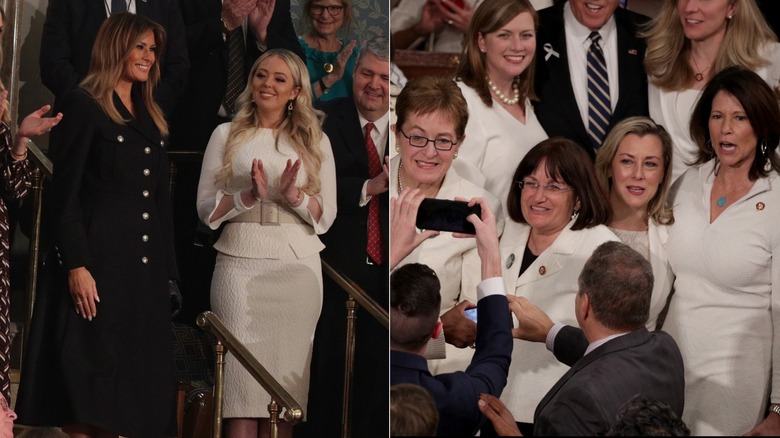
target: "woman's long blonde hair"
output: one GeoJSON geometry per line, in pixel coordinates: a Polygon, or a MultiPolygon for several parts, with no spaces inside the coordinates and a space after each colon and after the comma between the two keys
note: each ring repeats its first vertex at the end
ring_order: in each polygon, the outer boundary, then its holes
{"type": "MultiPolygon", "coordinates": [[[[644,64],[651,83],[664,90],[677,91],[689,88],[695,81],[695,73],[688,63],[692,43],[685,36],[677,9],[677,0],[665,0],[658,15],[649,23],[639,35],[647,39],[647,49],[644,64]]],[[[770,62],[760,56],[759,50],[764,44],[777,41],[777,37],[767,23],[754,0],[729,0],[730,4],[736,5],[736,12],[727,23],[726,34],[716,60],[710,71],[713,75],[727,67],[739,65],[754,71],[770,62]]]]}
{"type": "Polygon", "coordinates": [[[156,48],[155,53],[155,61],[150,69],[148,79],[142,85],[144,104],[157,128],[164,136],[168,134],[168,127],[162,111],[153,99],[153,91],[160,78],[160,61],[165,43],[166,32],[159,24],[140,15],[125,12],[110,16],[103,24],[98,33],[93,47],[89,71],[79,86],[93,97],[102,110],[117,124],[126,124],[113,102],[113,93],[124,72],[126,63],[131,53],[146,32],[152,31],[154,35],[156,48]]]}
{"type": "Polygon", "coordinates": [[[273,56],[278,57],[286,63],[291,72],[294,87],[299,89],[298,95],[290,101],[293,106],[292,111],[287,111],[274,133],[277,152],[280,136],[285,136],[289,141],[301,160],[303,166],[309,178],[301,190],[312,196],[320,192],[320,182],[319,173],[323,157],[320,144],[323,134],[321,129],[324,113],[313,108],[311,87],[307,68],[297,55],[285,49],[274,49],[265,52],[253,65],[245,88],[237,100],[238,111],[234,117],[226,143],[223,165],[217,174],[215,183],[217,187],[226,188],[232,175],[232,160],[236,153],[244,144],[247,137],[259,128],[259,122],[255,105],[252,101],[252,80],[263,61],[273,56]]]}

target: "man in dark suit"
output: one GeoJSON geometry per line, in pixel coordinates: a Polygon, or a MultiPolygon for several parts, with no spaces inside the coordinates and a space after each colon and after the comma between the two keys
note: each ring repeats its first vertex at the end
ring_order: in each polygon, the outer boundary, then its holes
{"type": "MultiPolygon", "coordinates": [[[[353,281],[381,306],[386,307],[388,299],[388,176],[383,166],[387,152],[389,121],[389,56],[388,40],[383,36],[368,41],[358,54],[354,70],[352,96],[319,103],[326,116],[323,129],[330,139],[337,171],[338,216],[328,232],[320,237],[327,247],[321,254],[322,259],[353,281]],[[378,217],[374,237],[379,239],[379,247],[370,250],[372,220],[370,208],[378,209],[378,217]],[[376,160],[377,169],[370,166],[370,159],[376,160]]],[[[309,404],[309,420],[316,436],[334,436],[340,434],[341,400],[343,389],[343,375],[333,371],[343,369],[346,315],[345,304],[347,296],[335,282],[325,277],[323,308],[315,336],[309,404]]],[[[357,310],[354,378],[351,401],[353,436],[374,436],[387,434],[388,390],[387,384],[388,368],[387,330],[364,309],[357,310]]]]}
{"type": "Polygon", "coordinates": [[[264,49],[284,48],[304,57],[291,20],[289,0],[178,0],[186,34],[190,68],[185,91],[169,118],[171,151],[193,151],[193,155],[171,156],[177,170],[173,194],[176,243],[179,265],[184,273],[179,284],[184,297],[182,310],[178,318],[185,323],[193,323],[198,314],[210,308],[210,286],[216,253],[211,247],[212,234],[206,226],[200,227],[195,204],[201,164],[198,153],[204,151],[212,133],[219,124],[228,122],[233,108],[228,109],[225,100],[230,68],[237,71],[239,90],[243,90],[251,67],[264,49]],[[229,44],[232,37],[240,38],[243,48],[233,58],[229,54],[229,44]]]}
{"type": "Polygon", "coordinates": [[[483,393],[499,396],[506,383],[512,348],[511,322],[501,274],[501,265],[494,220],[486,202],[482,200],[482,222],[473,215],[468,218],[475,226],[478,251],[481,261],[482,280],[477,287],[477,330],[476,349],[471,362],[465,371],[432,376],[423,355],[429,339],[438,337],[442,332],[442,324],[438,320],[441,297],[439,292],[440,284],[436,274],[425,265],[409,264],[396,269],[391,276],[391,385],[402,383],[413,383],[427,389],[434,399],[439,411],[438,435],[466,436],[474,434],[484,418],[476,406],[479,395],[483,393]]]}
{"type": "MultiPolygon", "coordinates": [[[[525,300],[514,300],[510,306],[521,323],[514,334],[526,340],[547,341],[548,347],[553,346],[557,359],[573,366],[550,390],[538,405],[534,417],[534,435],[594,435],[607,433],[622,405],[638,394],[645,398],[667,403],[679,418],[684,407],[684,374],[682,358],[676,343],[668,334],[662,331],[648,332],[644,325],[648,319],[653,283],[652,268],[646,259],[628,246],[619,242],[607,242],[598,247],[586,263],[579,278],[580,289],[575,299],[575,313],[581,329],[552,323],[546,315],[525,300]]],[[[494,403],[483,403],[482,410],[491,420],[499,433],[510,433],[505,428],[511,424],[496,415],[502,409],[487,408],[494,403]]]]}
{"type": "Polygon", "coordinates": [[[535,111],[539,121],[549,136],[562,136],[577,142],[585,148],[592,158],[611,127],[623,119],[631,116],[648,115],[647,85],[643,62],[646,46],[645,42],[637,36],[638,26],[649,18],[618,7],[619,0],[570,0],[539,11],[539,26],[536,38],[537,44],[537,54],[535,76],[535,91],[540,100],[535,103],[535,111]],[[601,49],[606,67],[608,95],[607,113],[599,128],[591,128],[599,133],[595,138],[590,134],[587,56],[592,40],[596,40],[601,49]],[[592,32],[598,32],[599,38],[591,38],[592,32]]]}
{"type": "MultiPolygon", "coordinates": [[[[76,88],[88,71],[94,41],[103,22],[112,11],[112,1],[96,0],[49,0],[41,40],[40,67],[42,83],[55,95],[55,101],[67,91],[76,88]]],[[[165,28],[167,36],[161,65],[161,81],[155,92],[155,99],[165,113],[169,114],[184,91],[189,65],[185,40],[185,32],[177,0],[129,0],[124,5],[126,11],[142,15],[155,21],[165,28]]]]}

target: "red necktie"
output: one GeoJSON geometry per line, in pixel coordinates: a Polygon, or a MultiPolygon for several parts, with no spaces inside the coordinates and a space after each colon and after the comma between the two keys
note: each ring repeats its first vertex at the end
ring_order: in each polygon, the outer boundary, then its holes
{"type": "MultiPolygon", "coordinates": [[[[377,195],[373,195],[368,204],[369,211],[368,218],[368,230],[367,253],[370,258],[377,264],[383,264],[383,250],[380,223],[379,200],[377,195]]],[[[383,171],[381,162],[373,140],[370,134],[375,127],[373,123],[367,123],[365,126],[365,144],[367,153],[369,168],[369,174],[372,179],[383,171]]]]}

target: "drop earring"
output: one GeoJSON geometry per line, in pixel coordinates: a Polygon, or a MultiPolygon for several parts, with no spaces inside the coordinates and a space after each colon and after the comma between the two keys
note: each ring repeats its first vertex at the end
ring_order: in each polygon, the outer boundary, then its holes
{"type": "Polygon", "coordinates": [[[294,108],[293,101],[292,99],[288,101],[287,112],[288,117],[293,112],[294,108]]]}

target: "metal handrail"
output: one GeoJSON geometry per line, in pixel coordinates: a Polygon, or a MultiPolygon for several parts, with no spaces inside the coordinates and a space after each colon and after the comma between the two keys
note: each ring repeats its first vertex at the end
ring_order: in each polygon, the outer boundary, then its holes
{"type": "Polygon", "coordinates": [[[224,363],[223,356],[225,347],[236,359],[269,394],[272,400],[269,406],[271,429],[271,436],[276,437],[277,432],[276,428],[278,417],[278,407],[286,409],[283,415],[288,424],[295,425],[303,419],[304,412],[300,405],[270,374],[249,351],[244,345],[240,343],[213,312],[207,311],[200,314],[197,319],[198,326],[211,332],[217,339],[215,380],[214,409],[214,418],[212,436],[216,438],[221,437],[223,370],[224,363]]]}
{"type": "Polygon", "coordinates": [[[374,319],[386,328],[389,328],[389,318],[388,311],[382,307],[364,291],[353,281],[341,273],[336,270],[323,260],[322,263],[323,272],[336,282],[342,289],[360,305],[368,311],[374,319]]]}
{"type": "Polygon", "coordinates": [[[350,279],[336,270],[323,260],[322,265],[323,272],[339,285],[349,295],[346,302],[347,316],[347,325],[345,345],[345,358],[341,429],[341,438],[348,438],[351,434],[351,418],[350,399],[354,374],[355,338],[355,326],[357,303],[365,308],[372,317],[386,328],[389,327],[388,312],[369,296],[355,283],[350,279]]]}

